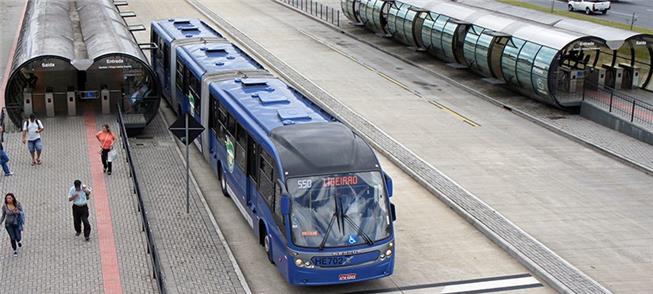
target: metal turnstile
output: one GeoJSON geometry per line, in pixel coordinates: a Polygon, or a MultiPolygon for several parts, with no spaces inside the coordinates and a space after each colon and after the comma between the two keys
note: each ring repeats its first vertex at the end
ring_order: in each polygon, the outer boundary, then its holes
{"type": "Polygon", "coordinates": [[[68,91],[67,94],[67,103],[68,115],[73,116],[77,115],[76,114],[76,92],[74,91],[68,91]]]}
{"type": "Polygon", "coordinates": [[[31,89],[27,88],[23,88],[23,108],[25,115],[29,115],[33,113],[33,102],[31,89]]]}
{"type": "Polygon", "coordinates": [[[52,117],[55,115],[54,106],[54,93],[52,92],[46,92],[44,96],[45,98],[45,104],[46,112],[46,116],[51,117],[52,117]]]}
{"type": "Polygon", "coordinates": [[[563,82],[563,89],[568,93],[575,93],[582,90],[584,84],[585,74],[585,70],[578,70],[574,69],[562,68],[561,70],[566,73],[565,75],[565,79],[563,82]]]}
{"type": "Polygon", "coordinates": [[[110,91],[107,89],[102,89],[100,92],[101,101],[102,109],[102,113],[105,114],[109,114],[110,112],[110,91]]]}
{"type": "Polygon", "coordinates": [[[605,85],[606,71],[606,69],[602,68],[591,68],[589,73],[587,77],[586,78],[586,85],[588,85],[593,88],[596,88],[601,87],[605,85]]]}
{"type": "Polygon", "coordinates": [[[624,63],[620,63],[619,65],[623,70],[622,89],[631,89],[639,87],[640,83],[640,73],[641,69],[639,67],[624,63]]]}
{"type": "Polygon", "coordinates": [[[609,64],[603,64],[602,67],[606,70],[605,85],[612,88],[617,89],[621,89],[623,77],[623,68],[616,66],[614,66],[614,67],[609,64]]]}

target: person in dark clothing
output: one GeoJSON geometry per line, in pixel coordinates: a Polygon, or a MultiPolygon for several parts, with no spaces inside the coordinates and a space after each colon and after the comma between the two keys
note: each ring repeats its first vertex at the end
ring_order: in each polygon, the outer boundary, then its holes
{"type": "Polygon", "coordinates": [[[82,229],[81,225],[84,224],[84,231],[83,229],[85,240],[88,242],[90,239],[91,226],[88,219],[89,215],[88,200],[89,202],[89,195],[91,192],[90,188],[82,184],[80,180],[75,180],[73,185],[70,189],[68,195],[68,201],[73,201],[72,209],[74,221],[74,228],[76,232],[76,236],[78,236],[82,233],[82,229]]]}
{"type": "Polygon", "coordinates": [[[12,249],[13,249],[13,255],[17,257],[18,251],[18,247],[22,247],[21,239],[20,220],[20,215],[23,210],[22,206],[16,199],[15,195],[12,193],[7,193],[4,200],[4,203],[2,207],[2,214],[0,218],[0,223],[5,222],[5,227],[9,235],[12,249]]]}

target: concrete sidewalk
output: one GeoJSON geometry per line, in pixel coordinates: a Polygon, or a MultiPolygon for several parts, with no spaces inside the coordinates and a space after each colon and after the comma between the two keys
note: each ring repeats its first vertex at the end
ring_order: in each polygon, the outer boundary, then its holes
{"type": "Polygon", "coordinates": [[[101,116],[92,125],[82,117],[41,118],[45,130],[42,135],[44,145],[42,165],[32,166],[26,146],[20,143],[20,133],[6,133],[4,146],[11,160],[9,164],[15,175],[10,177],[0,176],[1,193],[14,192],[27,213],[22,245],[18,257],[12,257],[8,236],[3,227],[0,236],[0,288],[3,293],[13,289],[18,293],[156,293],[140,223],[140,217],[135,208],[135,200],[124,159],[118,159],[113,168],[113,175],[102,174],[97,141],[89,141],[85,134],[94,133],[101,124],[107,123],[115,127],[115,116],[101,116]],[[94,188],[90,203],[90,220],[92,228],[90,243],[84,242],[83,236],[75,237],[71,205],[67,200],[67,194],[75,179],[80,179],[94,188]],[[112,228],[113,235],[106,236],[107,228],[112,228]],[[98,182],[98,176],[104,177],[98,182]]]}
{"type": "Polygon", "coordinates": [[[190,214],[186,214],[185,173],[184,163],[179,151],[162,118],[159,114],[140,135],[130,139],[132,153],[137,170],[145,207],[152,232],[159,254],[165,286],[168,293],[249,293],[249,288],[218,227],[204,203],[195,184],[191,182],[190,214]]]}

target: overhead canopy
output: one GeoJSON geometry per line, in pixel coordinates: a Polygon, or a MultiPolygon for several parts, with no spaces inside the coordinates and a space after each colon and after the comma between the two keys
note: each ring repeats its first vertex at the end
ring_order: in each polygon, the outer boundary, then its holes
{"type": "Polygon", "coordinates": [[[26,62],[41,56],[50,56],[65,59],[69,61],[74,59],[74,44],[73,39],[72,23],[69,17],[70,0],[35,0],[33,1],[28,1],[24,23],[30,25],[23,25],[17,45],[12,65],[12,72],[26,62]]]}
{"type": "Polygon", "coordinates": [[[146,60],[143,54],[130,31],[111,0],[80,0],[78,3],[78,9],[80,20],[80,24],[87,50],[88,58],[94,60],[108,54],[123,54],[138,58],[143,61],[146,60]]]}
{"type": "Polygon", "coordinates": [[[535,43],[555,49],[559,50],[579,39],[593,37],[597,35],[586,34],[581,32],[573,31],[527,20],[523,18],[477,7],[448,2],[416,0],[405,0],[400,2],[404,3],[430,11],[434,13],[441,14],[464,22],[483,27],[488,29],[535,43]]]}

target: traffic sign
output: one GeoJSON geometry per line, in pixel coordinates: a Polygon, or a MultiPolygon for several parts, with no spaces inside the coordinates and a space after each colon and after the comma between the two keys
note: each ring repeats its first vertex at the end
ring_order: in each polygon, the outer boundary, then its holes
{"type": "Polygon", "coordinates": [[[196,139],[205,129],[202,125],[198,122],[187,112],[183,115],[178,117],[178,119],[169,126],[169,130],[184,144],[188,145],[196,139]],[[188,136],[188,140],[186,140],[186,136],[188,136]]]}

